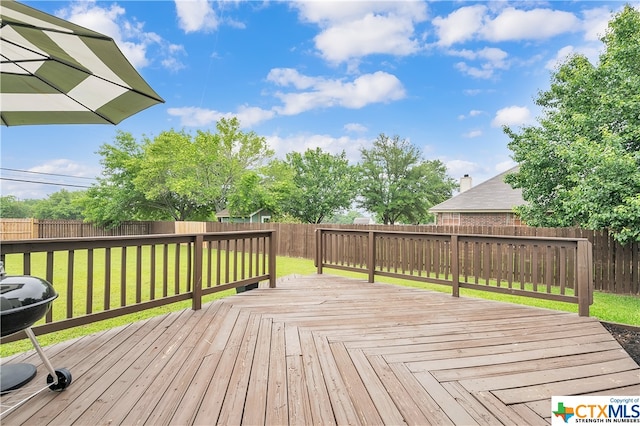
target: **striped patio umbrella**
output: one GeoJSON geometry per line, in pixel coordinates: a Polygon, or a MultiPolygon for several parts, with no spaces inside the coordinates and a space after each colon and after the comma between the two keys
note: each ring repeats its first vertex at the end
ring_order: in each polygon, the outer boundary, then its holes
{"type": "Polygon", "coordinates": [[[144,80],[124,56],[111,38],[13,1],[2,0],[0,4],[1,27],[0,32],[0,114],[2,124],[8,126],[38,124],[116,124],[128,117],[153,105],[165,102],[144,80]]]}

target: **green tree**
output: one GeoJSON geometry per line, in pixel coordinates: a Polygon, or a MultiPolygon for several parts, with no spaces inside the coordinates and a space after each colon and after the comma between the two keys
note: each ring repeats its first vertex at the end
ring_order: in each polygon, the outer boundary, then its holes
{"type": "Polygon", "coordinates": [[[62,188],[61,190],[51,194],[45,199],[38,201],[33,210],[33,217],[40,219],[53,219],[76,220],[82,220],[83,218],[81,201],[85,195],[85,191],[68,191],[62,188]]]}
{"type": "Polygon", "coordinates": [[[363,216],[363,214],[355,210],[350,210],[345,213],[337,213],[332,216],[328,221],[328,223],[343,224],[353,224],[355,219],[363,216]]]}
{"type": "Polygon", "coordinates": [[[389,137],[381,133],[373,144],[371,149],[361,149],[362,160],[360,166],[360,195],[359,206],[373,213],[385,224],[393,224],[397,222],[418,223],[430,221],[428,209],[450,197],[457,184],[454,180],[446,175],[446,168],[440,160],[423,160],[419,149],[408,141],[397,136],[389,137]]]}
{"type": "Polygon", "coordinates": [[[245,173],[228,197],[228,210],[234,217],[247,217],[251,214],[261,209],[265,209],[271,212],[273,221],[280,221],[285,217],[284,204],[294,189],[293,182],[293,169],[283,161],[275,159],[268,164],[256,170],[251,170],[245,173]]]}
{"type": "Polygon", "coordinates": [[[194,136],[184,131],[164,131],[154,138],[144,137],[142,143],[138,143],[130,134],[119,132],[114,145],[104,144],[98,152],[102,155],[103,175],[98,184],[90,189],[84,203],[86,218],[102,223],[116,223],[123,220],[146,219],[199,220],[213,217],[216,212],[226,207],[227,198],[244,173],[259,166],[274,153],[267,147],[265,139],[252,132],[242,132],[237,118],[219,120],[216,126],[217,132],[200,131],[194,136]]]}
{"type": "Polygon", "coordinates": [[[91,186],[86,192],[86,196],[81,201],[85,220],[106,226],[117,226],[120,222],[129,220],[170,219],[165,215],[158,214],[154,209],[152,204],[146,199],[143,191],[138,190],[134,184],[134,180],[143,164],[143,149],[131,134],[123,131],[117,131],[113,144],[103,144],[97,152],[101,156],[102,176],[97,179],[98,183],[91,186]]]}
{"type": "Polygon", "coordinates": [[[506,178],[513,187],[522,188],[526,204],[518,209],[524,222],[534,226],[579,226],[590,229],[608,229],[620,243],[640,240],[640,113],[640,22],[640,13],[628,5],[609,24],[607,32],[602,39],[605,49],[595,67],[582,54],[569,57],[552,75],[550,88],[538,95],[536,102],[542,109],[542,115],[535,126],[525,126],[520,131],[504,128],[510,139],[509,147],[520,166],[519,171],[506,178]]]}
{"type": "Polygon", "coordinates": [[[33,209],[33,200],[26,200],[24,201],[18,200],[15,196],[10,195],[6,196],[0,196],[0,218],[29,218],[33,217],[32,213],[33,209]]]}
{"type": "Polygon", "coordinates": [[[333,155],[316,148],[315,150],[309,149],[302,154],[297,152],[289,153],[286,160],[293,172],[293,188],[286,202],[286,211],[306,223],[321,223],[325,218],[329,218],[336,212],[349,208],[353,201],[357,186],[355,168],[349,164],[344,151],[340,154],[333,155]]]}

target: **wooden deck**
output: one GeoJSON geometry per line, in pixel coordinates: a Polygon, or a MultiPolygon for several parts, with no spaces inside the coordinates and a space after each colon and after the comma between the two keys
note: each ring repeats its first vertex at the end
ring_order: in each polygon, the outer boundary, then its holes
{"type": "MultiPolygon", "coordinates": [[[[277,289],[260,288],[205,305],[201,311],[185,310],[45,348],[54,367],[68,367],[74,382],[63,392],[44,391],[1,420],[3,425],[207,424],[322,424],[419,424],[548,424],[551,419],[551,396],[581,394],[640,395],[640,368],[596,320],[560,312],[493,302],[332,276],[289,277],[278,282],[277,289]]],[[[39,358],[32,353],[14,357],[10,362],[31,361],[44,371],[39,358]]],[[[43,371],[36,380],[45,383],[43,371]]]]}

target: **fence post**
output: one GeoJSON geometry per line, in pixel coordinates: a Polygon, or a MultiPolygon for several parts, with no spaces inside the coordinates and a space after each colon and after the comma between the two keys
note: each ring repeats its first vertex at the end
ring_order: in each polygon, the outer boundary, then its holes
{"type": "Polygon", "coordinates": [[[37,219],[31,218],[30,222],[31,230],[31,237],[32,239],[36,239],[39,238],[39,234],[38,230],[39,222],[37,219]]]}
{"type": "Polygon", "coordinates": [[[579,316],[589,316],[589,309],[592,299],[592,264],[591,243],[587,240],[579,240],[577,243],[577,280],[579,316]]]}
{"type": "Polygon", "coordinates": [[[451,235],[451,247],[450,251],[451,255],[450,264],[451,264],[452,284],[452,297],[459,297],[459,261],[458,254],[459,256],[458,243],[458,235],[451,235]]]}
{"type": "Polygon", "coordinates": [[[277,278],[276,269],[276,260],[277,240],[276,242],[277,236],[277,231],[272,230],[270,235],[269,254],[269,288],[276,288],[276,276],[277,278]]]}
{"type": "Polygon", "coordinates": [[[316,242],[316,257],[315,255],[316,260],[317,274],[322,274],[323,272],[322,261],[322,251],[323,247],[322,236],[322,229],[317,229],[315,230],[316,242]]]}
{"type": "Polygon", "coordinates": [[[203,251],[203,234],[199,234],[195,236],[194,245],[194,259],[193,282],[192,305],[192,310],[197,310],[201,309],[202,303],[202,273],[203,251]]]}
{"type": "Polygon", "coordinates": [[[368,234],[368,258],[367,262],[368,270],[368,282],[373,283],[375,279],[375,255],[376,251],[375,242],[375,231],[370,230],[368,234]]]}

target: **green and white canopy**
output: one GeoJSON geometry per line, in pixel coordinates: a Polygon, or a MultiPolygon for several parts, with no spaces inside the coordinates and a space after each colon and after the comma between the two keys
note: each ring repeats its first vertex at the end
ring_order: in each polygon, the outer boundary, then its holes
{"type": "Polygon", "coordinates": [[[125,57],[111,38],[13,1],[1,0],[0,5],[0,114],[2,124],[7,126],[37,124],[116,124],[128,117],[153,105],[165,102],[143,79],[125,57]]]}

